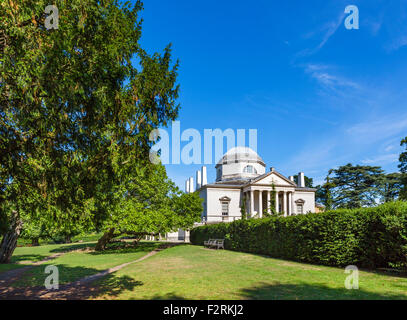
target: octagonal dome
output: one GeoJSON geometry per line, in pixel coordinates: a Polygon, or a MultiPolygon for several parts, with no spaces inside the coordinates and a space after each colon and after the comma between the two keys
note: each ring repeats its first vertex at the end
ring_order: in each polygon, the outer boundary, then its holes
{"type": "Polygon", "coordinates": [[[247,147],[236,147],[229,150],[220,160],[216,165],[217,173],[216,181],[247,180],[258,176],[265,173],[265,164],[261,157],[253,150],[247,147]]]}

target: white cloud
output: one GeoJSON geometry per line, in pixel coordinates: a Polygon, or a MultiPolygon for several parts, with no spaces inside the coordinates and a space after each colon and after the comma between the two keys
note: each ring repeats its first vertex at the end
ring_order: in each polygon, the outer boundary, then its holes
{"type": "Polygon", "coordinates": [[[322,38],[319,42],[317,46],[312,49],[307,48],[297,53],[297,56],[309,56],[314,54],[324,47],[324,46],[328,41],[336,32],[341,25],[345,16],[345,12],[341,12],[341,13],[337,18],[337,19],[324,24],[320,30],[316,31],[308,32],[305,36],[304,34],[304,38],[309,38],[316,34],[324,33],[323,34],[322,38]]]}
{"type": "Polygon", "coordinates": [[[364,121],[352,126],[346,130],[347,134],[357,139],[372,142],[377,141],[400,134],[406,130],[407,130],[407,114],[402,115],[397,115],[397,117],[382,117],[381,120],[371,121],[364,121]]]}
{"type": "Polygon", "coordinates": [[[391,44],[386,47],[386,49],[388,52],[392,52],[397,50],[402,47],[407,45],[407,35],[403,35],[398,38],[394,40],[393,41],[391,44]]]}
{"type": "Polygon", "coordinates": [[[383,165],[384,164],[394,163],[398,161],[399,154],[395,153],[391,153],[393,154],[387,154],[375,156],[375,157],[362,160],[361,162],[364,164],[370,165],[373,164],[379,165],[379,164],[383,165]]]}
{"type": "Polygon", "coordinates": [[[319,83],[322,87],[331,91],[336,91],[341,88],[348,88],[359,89],[362,87],[354,81],[350,80],[345,77],[334,74],[331,67],[321,64],[315,64],[311,63],[305,65],[304,70],[308,74],[319,83]]]}

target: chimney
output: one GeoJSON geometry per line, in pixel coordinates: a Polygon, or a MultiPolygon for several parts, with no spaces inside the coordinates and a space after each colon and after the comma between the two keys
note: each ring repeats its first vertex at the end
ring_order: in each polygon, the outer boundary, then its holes
{"type": "Polygon", "coordinates": [[[188,178],[185,182],[185,192],[188,193],[189,193],[189,180],[188,178]]]}
{"type": "Polygon", "coordinates": [[[289,180],[293,182],[296,182],[294,180],[294,176],[289,176],[289,180]]]}
{"type": "Polygon", "coordinates": [[[196,172],[196,190],[200,189],[201,187],[201,183],[202,185],[201,181],[202,181],[201,177],[202,179],[201,171],[199,170],[197,171],[196,172]]]}
{"type": "Polygon", "coordinates": [[[305,187],[305,179],[304,174],[303,172],[299,172],[298,177],[298,186],[301,187],[305,187]]]}
{"type": "Polygon", "coordinates": [[[202,166],[201,171],[202,178],[201,179],[201,186],[203,186],[207,184],[207,170],[206,166],[202,166]]]}
{"type": "Polygon", "coordinates": [[[195,178],[191,177],[189,179],[189,192],[192,193],[195,191],[194,188],[194,179],[195,178]]]}

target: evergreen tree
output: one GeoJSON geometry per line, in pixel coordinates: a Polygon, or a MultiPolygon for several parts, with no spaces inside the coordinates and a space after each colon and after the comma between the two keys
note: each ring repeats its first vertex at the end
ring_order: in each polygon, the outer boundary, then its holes
{"type": "Polygon", "coordinates": [[[403,200],[407,200],[407,137],[406,137],[401,141],[400,145],[406,147],[406,151],[402,152],[399,157],[399,164],[398,166],[402,175],[401,180],[402,178],[402,188],[400,194],[400,198],[403,200]]]}
{"type": "Polygon", "coordinates": [[[332,199],[334,208],[356,208],[377,205],[381,195],[381,188],[383,181],[383,171],[380,167],[353,165],[349,163],[346,165],[330,171],[334,175],[330,180],[334,187],[329,190],[332,194],[332,199]]]}
{"type": "Polygon", "coordinates": [[[59,8],[59,29],[49,31],[44,27],[45,17],[44,10],[49,1],[12,0],[0,2],[0,141],[0,219],[5,222],[3,237],[0,246],[0,263],[9,262],[23,225],[39,209],[46,220],[68,231],[73,224],[91,220],[95,226],[102,226],[109,215],[109,210],[117,208],[122,182],[128,180],[128,173],[148,162],[150,148],[153,142],[148,139],[151,131],[177,118],[179,107],[176,103],[178,88],[176,81],[178,64],[171,63],[171,51],[169,46],[161,53],[148,54],[140,45],[141,23],[139,15],[143,5],[138,0],[133,5],[115,0],[55,0],[53,4],[59,8]]]}

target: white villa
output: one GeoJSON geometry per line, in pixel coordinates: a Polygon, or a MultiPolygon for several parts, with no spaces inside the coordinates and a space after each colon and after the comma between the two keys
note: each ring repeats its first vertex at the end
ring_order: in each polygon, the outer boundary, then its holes
{"type": "MultiPolygon", "coordinates": [[[[272,167],[267,173],[265,163],[257,153],[248,147],[237,147],[229,150],[216,165],[216,182],[207,184],[207,171],[205,166],[196,172],[196,182],[194,186],[194,178],[190,177],[185,184],[186,192],[199,192],[200,197],[204,199],[202,217],[202,223],[212,223],[231,222],[241,218],[241,209],[245,200],[247,217],[262,218],[265,212],[270,212],[271,196],[273,196],[273,185],[275,193],[275,208],[277,212],[282,212],[284,216],[302,214],[315,211],[315,189],[305,187],[304,172],[299,172],[298,177],[299,185],[294,182],[293,175],[287,178],[278,172],[272,167]]],[[[188,232],[180,231],[167,234],[167,239],[178,240],[183,240],[189,237],[188,232]]]]}

